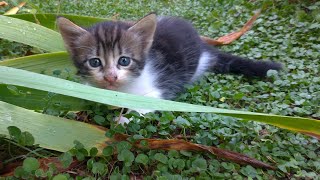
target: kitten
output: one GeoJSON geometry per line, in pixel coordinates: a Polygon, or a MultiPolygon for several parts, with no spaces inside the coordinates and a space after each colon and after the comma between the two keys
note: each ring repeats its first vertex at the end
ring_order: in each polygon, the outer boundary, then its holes
{"type": "Polygon", "coordinates": [[[67,19],[62,17],[57,18],[57,23],[67,49],[71,56],[78,70],[78,74],[82,76],[91,84],[98,87],[116,91],[164,99],[172,99],[176,97],[178,93],[183,92],[185,84],[190,84],[194,82],[206,72],[227,73],[243,74],[250,77],[254,76],[261,77],[265,77],[268,70],[281,70],[281,64],[269,61],[254,61],[231,55],[220,51],[202,41],[197,32],[190,23],[185,20],[173,17],[158,17],[154,14],[150,14],[136,22],[111,21],[99,23],[89,28],[83,28],[78,26],[67,19]]]}

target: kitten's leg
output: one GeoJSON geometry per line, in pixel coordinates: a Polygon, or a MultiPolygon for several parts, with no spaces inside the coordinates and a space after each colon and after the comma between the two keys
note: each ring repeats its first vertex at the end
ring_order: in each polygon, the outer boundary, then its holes
{"type": "Polygon", "coordinates": [[[116,117],[115,120],[117,123],[118,124],[123,124],[121,125],[127,124],[132,120],[130,120],[127,118],[121,115],[120,117],[116,117]]]}
{"type": "MultiPolygon", "coordinates": [[[[123,124],[121,125],[127,124],[133,119],[129,118],[129,119],[123,116],[122,115],[123,109],[122,109],[119,117],[117,117],[114,119],[117,123],[118,124],[123,124]]],[[[132,111],[135,111],[139,113],[141,115],[139,116],[144,116],[146,114],[152,112],[156,112],[153,110],[137,109],[128,109],[126,113],[124,114],[128,114],[132,111]]]]}
{"type": "MultiPolygon", "coordinates": [[[[119,116],[114,118],[114,121],[118,122],[116,123],[119,124],[123,124],[121,125],[127,124],[131,121],[130,120],[122,115],[124,110],[124,108],[122,108],[120,112],[120,115],[119,116]]],[[[125,113],[127,114],[129,110],[125,113]]]]}
{"type": "MultiPolygon", "coordinates": [[[[155,98],[162,99],[162,91],[155,86],[154,84],[155,78],[151,78],[155,75],[151,73],[149,73],[148,67],[149,66],[145,67],[145,70],[137,81],[131,85],[130,84],[126,87],[124,91],[121,92],[126,92],[132,94],[142,95],[147,97],[151,97],[155,98]],[[137,88],[136,84],[142,85],[139,87],[137,92],[137,88]]],[[[137,112],[142,116],[150,112],[154,112],[154,110],[144,109],[129,109],[126,113],[126,114],[133,110],[137,112]]],[[[119,123],[127,123],[131,120],[124,117],[121,117],[119,123]]]]}

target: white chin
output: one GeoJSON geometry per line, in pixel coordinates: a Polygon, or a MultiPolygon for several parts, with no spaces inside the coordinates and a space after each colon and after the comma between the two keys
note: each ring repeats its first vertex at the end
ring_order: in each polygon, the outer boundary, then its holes
{"type": "Polygon", "coordinates": [[[109,85],[105,86],[106,89],[111,90],[116,90],[117,88],[117,87],[112,85],[109,85]]]}

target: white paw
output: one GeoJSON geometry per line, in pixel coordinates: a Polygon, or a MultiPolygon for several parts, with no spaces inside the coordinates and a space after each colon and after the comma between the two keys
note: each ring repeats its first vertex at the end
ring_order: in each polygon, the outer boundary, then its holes
{"type": "Polygon", "coordinates": [[[121,125],[127,124],[131,121],[127,118],[122,116],[119,117],[121,118],[117,117],[114,119],[118,124],[123,124],[121,125]]]}
{"type": "Polygon", "coordinates": [[[128,110],[128,112],[126,113],[128,113],[133,110],[139,113],[142,117],[143,116],[148,113],[152,112],[156,112],[154,110],[142,109],[132,109],[132,110],[128,110]]]}

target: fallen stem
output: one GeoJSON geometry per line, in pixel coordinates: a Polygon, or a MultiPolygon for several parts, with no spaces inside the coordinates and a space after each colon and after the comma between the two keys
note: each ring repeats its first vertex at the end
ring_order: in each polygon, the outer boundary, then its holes
{"type": "Polygon", "coordinates": [[[253,24],[261,13],[261,10],[258,10],[252,18],[238,31],[234,32],[231,33],[221,37],[217,39],[213,39],[208,37],[202,36],[200,36],[201,40],[211,45],[227,45],[231,43],[239,38],[248,31],[250,30],[253,24]]]}
{"type": "MultiPolygon", "coordinates": [[[[166,150],[182,150],[195,151],[208,152],[217,156],[217,157],[229,160],[239,164],[246,165],[250,165],[254,167],[261,168],[276,170],[276,168],[275,167],[268,164],[247,156],[239,153],[227,150],[226,150],[211,146],[207,146],[198,144],[191,143],[183,140],[173,139],[165,139],[167,140],[159,139],[141,139],[132,144],[137,148],[159,149],[166,150]],[[147,141],[148,143],[147,147],[141,145],[140,142],[142,141],[147,141]]],[[[114,139],[117,141],[127,141],[128,135],[122,134],[115,134],[114,139]]]]}

